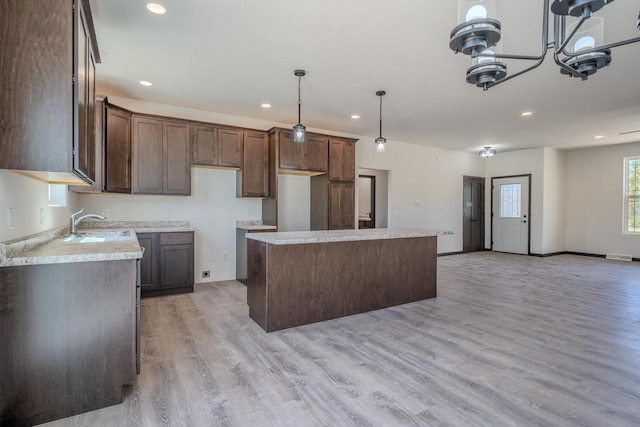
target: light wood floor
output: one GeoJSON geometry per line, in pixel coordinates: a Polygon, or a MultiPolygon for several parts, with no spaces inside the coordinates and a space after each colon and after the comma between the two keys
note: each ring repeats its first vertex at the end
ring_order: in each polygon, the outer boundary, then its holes
{"type": "Polygon", "coordinates": [[[566,255],[542,258],[486,252],[438,258],[438,298],[267,334],[248,318],[245,287],[234,281],[198,285],[194,294],[143,300],[142,374],[121,405],[47,424],[53,426],[377,426],[419,425],[424,426],[640,426],[640,264],[566,255]]]}

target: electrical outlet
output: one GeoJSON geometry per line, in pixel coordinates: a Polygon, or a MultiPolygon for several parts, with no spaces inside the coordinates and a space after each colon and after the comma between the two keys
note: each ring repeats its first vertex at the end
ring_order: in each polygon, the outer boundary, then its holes
{"type": "Polygon", "coordinates": [[[229,260],[229,257],[227,252],[223,253],[223,258],[222,258],[225,262],[229,260]]]}
{"type": "Polygon", "coordinates": [[[106,217],[105,218],[109,217],[109,209],[102,209],[102,216],[106,217]]]}
{"type": "Polygon", "coordinates": [[[7,208],[7,225],[9,230],[13,230],[14,229],[13,218],[13,208],[7,208]]]}
{"type": "Polygon", "coordinates": [[[164,209],[163,212],[163,218],[169,218],[170,214],[170,213],[169,209],[164,209]]]}
{"type": "Polygon", "coordinates": [[[247,209],[246,212],[246,218],[251,218],[252,214],[252,213],[251,209],[247,209]]]}
{"type": "Polygon", "coordinates": [[[39,221],[40,225],[44,225],[45,223],[45,212],[44,208],[40,208],[39,213],[39,221]]]}
{"type": "Polygon", "coordinates": [[[294,210],[294,217],[299,217],[299,212],[298,210],[294,210]]]}
{"type": "Polygon", "coordinates": [[[210,270],[204,270],[206,271],[202,271],[202,278],[210,278],[210,270]]]}

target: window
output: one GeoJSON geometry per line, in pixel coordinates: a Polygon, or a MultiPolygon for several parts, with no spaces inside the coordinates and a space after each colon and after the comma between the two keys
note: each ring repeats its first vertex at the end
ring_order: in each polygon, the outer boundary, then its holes
{"type": "Polygon", "coordinates": [[[521,184],[504,184],[500,185],[500,195],[501,199],[500,208],[500,217],[505,218],[519,218],[521,210],[521,184]]]}
{"type": "Polygon", "coordinates": [[[624,202],[624,231],[630,233],[640,233],[640,156],[635,157],[629,157],[624,159],[625,171],[624,202]]]}

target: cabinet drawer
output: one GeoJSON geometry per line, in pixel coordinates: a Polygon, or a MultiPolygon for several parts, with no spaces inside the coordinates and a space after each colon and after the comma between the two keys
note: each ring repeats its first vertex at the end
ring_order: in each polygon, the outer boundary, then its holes
{"type": "Polygon", "coordinates": [[[169,232],[167,233],[160,233],[160,245],[165,245],[188,244],[193,244],[193,232],[169,232]]]}

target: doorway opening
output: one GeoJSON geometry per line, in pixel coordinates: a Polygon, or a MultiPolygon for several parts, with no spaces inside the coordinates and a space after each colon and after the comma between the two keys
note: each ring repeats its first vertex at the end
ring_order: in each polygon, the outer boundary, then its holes
{"type": "Polygon", "coordinates": [[[463,176],[463,253],[485,250],[485,217],[484,213],[485,207],[485,177],[479,177],[463,176]]]}
{"type": "Polygon", "coordinates": [[[491,230],[492,250],[498,252],[504,252],[529,255],[530,251],[530,229],[531,223],[529,213],[531,198],[531,174],[515,176],[499,177],[492,177],[492,214],[491,230]]]}
{"type": "Polygon", "coordinates": [[[375,202],[376,186],[376,177],[372,175],[359,175],[358,180],[359,195],[358,228],[360,229],[375,228],[376,208],[375,202]]]}
{"type": "Polygon", "coordinates": [[[378,228],[388,228],[389,219],[389,171],[373,169],[359,168],[358,170],[356,202],[357,202],[357,217],[359,229],[378,228]]]}

